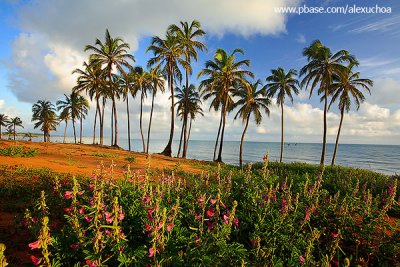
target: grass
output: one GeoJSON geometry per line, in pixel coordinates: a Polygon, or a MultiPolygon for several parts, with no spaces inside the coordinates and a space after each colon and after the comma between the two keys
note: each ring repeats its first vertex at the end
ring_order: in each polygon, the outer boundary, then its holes
{"type": "Polygon", "coordinates": [[[19,157],[32,157],[36,156],[39,152],[35,149],[34,148],[28,149],[24,149],[24,147],[20,146],[9,146],[11,147],[1,148],[0,149],[0,155],[4,156],[19,157]]]}
{"type": "Polygon", "coordinates": [[[93,153],[95,154],[91,154],[94,156],[104,158],[114,158],[117,156],[112,154],[106,153],[93,153]]]}

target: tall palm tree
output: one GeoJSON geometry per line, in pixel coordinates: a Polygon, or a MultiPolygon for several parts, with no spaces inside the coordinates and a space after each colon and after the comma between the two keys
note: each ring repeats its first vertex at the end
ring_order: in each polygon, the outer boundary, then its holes
{"type": "Polygon", "coordinates": [[[163,94],[165,90],[165,78],[161,71],[157,68],[154,68],[150,70],[148,77],[149,85],[149,89],[152,94],[152,101],[150,115],[148,128],[147,141],[146,151],[147,155],[149,153],[150,137],[152,120],[154,104],[154,100],[156,95],[160,90],[163,94]]]}
{"type": "MultiPolygon", "coordinates": [[[[167,31],[176,36],[179,40],[183,47],[183,54],[187,63],[185,70],[185,88],[189,88],[189,74],[192,75],[192,69],[190,64],[192,59],[197,60],[197,50],[204,51],[202,50],[207,50],[207,46],[197,39],[206,34],[201,28],[200,22],[193,20],[190,24],[190,26],[188,22],[180,22],[180,27],[174,24],[170,25],[167,31]]],[[[188,109],[185,108],[183,116],[183,125],[182,130],[184,133],[184,144],[182,156],[184,159],[186,156],[187,132],[188,109]]],[[[185,99],[188,99],[188,95],[185,95],[185,99]]],[[[188,104],[184,105],[187,108],[188,104]]]]}
{"type": "Polygon", "coordinates": [[[373,81],[369,79],[364,79],[360,78],[360,72],[353,72],[354,64],[350,64],[342,73],[335,77],[335,81],[331,89],[332,98],[328,108],[329,109],[334,102],[338,99],[338,106],[341,116],[335,144],[335,147],[332,159],[331,165],[333,166],[335,162],[339,139],[345,110],[348,113],[350,110],[352,99],[352,97],[358,111],[361,103],[363,103],[365,99],[363,92],[359,89],[363,89],[371,94],[370,89],[373,85],[373,81]]]}
{"type": "Polygon", "coordinates": [[[132,95],[134,98],[139,91],[140,91],[141,96],[140,101],[140,114],[139,123],[142,141],[143,148],[143,152],[146,152],[146,147],[144,139],[143,129],[142,125],[143,109],[143,105],[145,97],[147,97],[147,92],[149,85],[149,79],[148,72],[144,71],[142,67],[138,66],[134,68],[133,75],[133,86],[132,95]]]}
{"type": "Polygon", "coordinates": [[[146,51],[152,51],[155,56],[148,61],[148,67],[154,66],[158,68],[163,71],[166,75],[168,84],[170,88],[171,96],[171,123],[169,140],[164,150],[160,153],[167,156],[172,156],[172,144],[174,132],[175,119],[174,100],[174,81],[182,81],[182,74],[179,68],[179,65],[186,69],[188,64],[185,59],[182,58],[183,50],[183,45],[177,37],[167,32],[166,39],[162,39],[157,36],[153,37],[151,44],[146,51]]]}
{"type": "Polygon", "coordinates": [[[284,69],[279,67],[279,68],[271,70],[272,74],[266,78],[266,82],[270,82],[263,87],[266,88],[268,97],[273,98],[276,94],[276,101],[277,105],[281,107],[281,147],[280,162],[284,161],[283,160],[284,146],[284,105],[286,95],[293,104],[293,97],[292,92],[297,95],[299,94],[299,84],[298,80],[293,76],[297,76],[297,70],[291,69],[286,73],[284,69]]]}
{"type": "Polygon", "coordinates": [[[83,124],[83,120],[86,116],[88,112],[89,107],[89,103],[87,99],[80,95],[79,94],[78,99],[79,112],[80,126],[80,144],[82,144],[82,134],[83,124]]]}
{"type": "Polygon", "coordinates": [[[1,127],[3,126],[5,127],[9,124],[9,120],[8,116],[7,116],[4,114],[0,114],[0,140],[2,137],[2,131],[1,127]]]}
{"type": "Polygon", "coordinates": [[[104,43],[98,39],[96,39],[95,46],[91,45],[87,45],[85,48],[85,51],[91,51],[94,53],[90,56],[94,61],[95,65],[101,66],[105,66],[105,70],[107,74],[108,81],[111,92],[112,105],[114,120],[114,125],[115,137],[112,146],[118,146],[118,126],[115,96],[114,92],[119,89],[113,83],[112,72],[113,68],[117,69],[122,75],[126,76],[127,74],[124,68],[132,69],[129,60],[135,61],[134,57],[128,52],[130,48],[129,44],[125,43],[120,37],[112,38],[107,28],[104,43]]]}
{"type": "Polygon", "coordinates": [[[257,89],[261,84],[260,80],[244,86],[242,84],[234,94],[234,96],[240,99],[233,105],[236,107],[240,107],[234,118],[240,117],[242,121],[245,125],[242,135],[241,139],[239,157],[239,163],[241,168],[242,166],[243,158],[242,160],[244,138],[246,133],[251,115],[254,114],[254,119],[257,126],[261,124],[262,120],[262,110],[269,116],[270,113],[269,106],[271,103],[271,99],[266,96],[266,88],[257,89]]]}
{"type": "Polygon", "coordinates": [[[252,72],[241,68],[250,66],[250,60],[236,61],[235,54],[238,53],[244,54],[242,49],[235,49],[229,56],[226,51],[218,48],[214,56],[214,60],[207,61],[204,69],[199,72],[198,77],[206,76],[206,79],[202,80],[199,88],[202,93],[204,100],[206,100],[211,97],[215,97],[211,105],[215,106],[221,104],[221,111],[222,125],[220,145],[217,161],[222,162],[222,153],[224,133],[226,121],[226,116],[233,105],[232,92],[235,91],[235,85],[241,85],[245,87],[247,86],[246,78],[254,76],[252,72]]]}
{"type": "Polygon", "coordinates": [[[64,121],[65,123],[64,134],[63,143],[67,142],[66,141],[66,132],[68,124],[68,122],[71,118],[69,113],[67,109],[65,109],[60,113],[59,118],[60,121],[64,121]]]}
{"type": "Polygon", "coordinates": [[[78,74],[77,85],[72,90],[80,94],[83,90],[88,94],[91,100],[95,99],[96,103],[96,107],[94,123],[93,130],[93,144],[97,143],[96,142],[96,133],[97,117],[99,117],[100,131],[100,144],[103,145],[103,133],[102,118],[102,114],[100,110],[100,105],[101,89],[105,87],[105,74],[99,65],[94,64],[92,60],[90,63],[84,62],[83,65],[84,69],[75,69],[72,74],[78,74]]]}
{"type": "Polygon", "coordinates": [[[81,110],[80,109],[79,96],[76,92],[72,92],[69,96],[65,94],[64,93],[65,99],[66,100],[58,100],[56,103],[58,111],[64,112],[68,113],[72,121],[74,137],[74,140],[75,144],[77,143],[76,134],[75,120],[80,118],[80,114],[81,110]]]}
{"type": "Polygon", "coordinates": [[[190,136],[192,125],[192,121],[194,121],[197,115],[198,114],[202,116],[204,116],[203,109],[202,111],[201,104],[202,104],[200,96],[196,91],[195,94],[195,95],[189,103],[188,109],[189,117],[190,117],[189,124],[188,134],[186,142],[186,151],[188,151],[188,148],[190,136]]]}
{"type": "Polygon", "coordinates": [[[199,95],[196,90],[196,88],[192,83],[188,88],[185,86],[181,87],[183,88],[176,87],[175,90],[176,94],[175,95],[178,101],[174,104],[177,106],[177,113],[178,117],[180,117],[183,122],[181,131],[180,140],[177,156],[178,158],[180,155],[180,153],[182,145],[182,138],[183,140],[183,147],[185,148],[186,146],[187,138],[183,139],[184,131],[186,131],[185,127],[184,120],[186,113],[189,113],[191,106],[195,105],[196,104],[201,104],[201,101],[199,95]]]}
{"type": "Polygon", "coordinates": [[[128,144],[128,148],[130,152],[131,150],[130,123],[129,99],[129,95],[133,95],[133,81],[134,73],[132,72],[130,73],[129,73],[125,76],[120,76],[120,81],[121,93],[124,101],[126,101],[127,121],[127,128],[128,144]]]}
{"type": "Polygon", "coordinates": [[[22,120],[18,117],[13,117],[15,118],[10,118],[9,124],[13,129],[13,137],[15,141],[16,139],[16,126],[24,128],[22,124],[22,120]]]}
{"type": "Polygon", "coordinates": [[[346,67],[344,64],[358,64],[355,58],[345,50],[341,50],[333,54],[329,48],[324,45],[318,40],[317,40],[303,50],[303,55],[307,57],[308,63],[300,71],[300,76],[304,76],[304,77],[301,83],[302,87],[310,87],[310,98],[315,88],[318,88],[318,95],[322,94],[324,103],[324,113],[323,117],[324,123],[322,152],[320,162],[321,168],[321,172],[324,164],[326,149],[327,125],[327,119],[328,101],[329,93],[331,89],[333,81],[333,77],[343,72],[346,67]]]}
{"type": "Polygon", "coordinates": [[[55,131],[57,126],[59,122],[58,118],[55,112],[55,108],[53,104],[51,102],[44,100],[40,100],[32,106],[32,111],[33,113],[32,118],[32,122],[36,122],[34,126],[35,129],[39,127],[40,126],[43,133],[44,142],[50,142],[50,131],[55,131]]]}

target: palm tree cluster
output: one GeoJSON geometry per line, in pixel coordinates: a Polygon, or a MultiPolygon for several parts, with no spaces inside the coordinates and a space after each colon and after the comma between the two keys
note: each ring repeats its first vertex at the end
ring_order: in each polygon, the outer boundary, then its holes
{"type": "Polygon", "coordinates": [[[16,117],[10,118],[4,114],[0,114],[0,140],[2,137],[2,126],[5,127],[7,127],[7,132],[6,132],[9,137],[10,140],[12,135],[14,140],[16,139],[16,127],[20,127],[24,128],[22,121],[19,117],[16,117]]]}
{"type": "MultiPolygon", "coordinates": [[[[120,37],[113,38],[107,29],[104,41],[97,39],[94,45],[87,45],[84,50],[91,52],[82,69],[77,69],[72,72],[78,75],[77,82],[70,95],[65,95],[65,99],[56,102],[60,115],[56,117],[54,105],[47,101],[39,101],[33,106],[35,128],[40,126],[43,132],[45,141],[49,141],[49,132],[53,130],[59,121],[65,121],[64,140],[68,121],[72,121],[75,142],[77,142],[75,123],[80,120],[80,142],[82,142],[82,128],[83,120],[88,113],[89,103],[80,93],[85,92],[96,105],[93,129],[93,143],[96,144],[96,132],[99,127],[99,142],[103,146],[104,138],[104,116],[107,103],[111,102],[111,145],[118,147],[118,125],[117,100],[126,102],[128,147],[131,151],[131,135],[129,99],[138,97],[140,101],[139,127],[143,153],[148,153],[149,149],[155,97],[159,92],[164,93],[164,89],[168,86],[171,100],[171,117],[168,143],[161,153],[171,157],[176,115],[181,120],[180,139],[177,157],[186,158],[192,124],[198,114],[204,116],[202,101],[208,101],[209,109],[221,112],[214,150],[213,161],[222,161],[223,144],[228,114],[237,109],[234,119],[240,118],[244,125],[240,145],[239,161],[242,166],[243,142],[252,117],[257,126],[261,124],[264,113],[269,116],[273,97],[281,111],[281,145],[280,162],[284,157],[284,108],[287,98],[292,104],[294,95],[298,95],[301,88],[309,89],[311,97],[316,91],[324,105],[322,153],[320,162],[322,167],[325,161],[327,132],[327,112],[337,101],[340,118],[332,164],[335,162],[344,113],[350,111],[352,99],[358,109],[365,98],[362,89],[370,93],[370,88],[373,84],[372,80],[360,78],[360,73],[353,71],[359,64],[355,57],[345,50],[333,52],[317,39],[304,49],[303,54],[307,59],[307,64],[298,71],[291,69],[287,71],[280,67],[273,69],[265,79],[265,84],[255,78],[254,73],[249,70],[251,60],[238,58],[245,54],[239,47],[230,53],[221,48],[217,49],[212,58],[205,62],[205,67],[197,74],[197,79],[201,79],[197,89],[192,79],[192,63],[198,60],[198,52],[207,50],[206,45],[199,40],[205,34],[198,21],[169,25],[164,38],[155,35],[146,51],[153,53],[147,64],[147,69],[140,66],[132,66],[136,59],[129,52],[130,46],[120,37]],[[151,103],[146,142],[143,126],[143,108],[145,100],[151,93],[151,103]]],[[[9,125],[6,117],[0,117],[0,126],[9,125]]]]}

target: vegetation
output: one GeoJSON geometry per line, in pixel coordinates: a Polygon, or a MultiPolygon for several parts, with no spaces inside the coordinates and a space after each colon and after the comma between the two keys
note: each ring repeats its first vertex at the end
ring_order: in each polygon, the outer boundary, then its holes
{"type": "Polygon", "coordinates": [[[33,105],[32,110],[33,114],[32,117],[32,121],[35,122],[34,128],[36,128],[40,127],[43,132],[43,141],[46,142],[50,142],[50,133],[51,131],[55,131],[58,124],[58,119],[56,114],[54,105],[50,102],[45,100],[40,100],[35,104],[33,105]]]}
{"type": "Polygon", "coordinates": [[[25,149],[24,147],[20,146],[11,146],[4,148],[0,148],[0,155],[2,156],[21,157],[34,157],[38,152],[37,150],[33,148],[29,149],[25,149]]]}
{"type": "Polygon", "coordinates": [[[19,210],[23,211],[28,203],[29,208],[25,213],[23,223],[32,235],[26,242],[31,251],[32,263],[56,266],[66,263],[89,266],[130,266],[134,265],[165,266],[243,266],[358,266],[395,266],[399,264],[398,254],[400,250],[399,224],[397,220],[389,220],[388,214],[400,215],[397,197],[398,178],[390,178],[373,172],[339,167],[328,167],[323,176],[319,176],[319,165],[270,163],[267,156],[264,162],[243,170],[233,166],[203,166],[210,169],[207,175],[163,172],[153,173],[149,168],[142,174],[129,172],[129,166],[125,176],[112,178],[112,167],[99,169],[91,179],[58,177],[47,170],[11,169],[3,170],[4,179],[0,180],[0,199],[16,198],[24,201],[8,205],[19,205],[19,210]],[[18,180],[20,176],[31,177],[18,180]],[[15,181],[22,182],[18,187],[15,181]]]}

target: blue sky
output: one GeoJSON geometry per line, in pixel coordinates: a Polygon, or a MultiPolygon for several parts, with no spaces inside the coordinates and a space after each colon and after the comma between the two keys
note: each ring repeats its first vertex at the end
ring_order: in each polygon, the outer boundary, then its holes
{"type": "MultiPolygon", "coordinates": [[[[229,52],[238,47],[246,52],[240,59],[251,59],[251,69],[262,82],[272,69],[278,67],[299,69],[307,62],[302,56],[302,50],[314,40],[319,39],[334,51],[346,48],[360,60],[359,70],[363,77],[373,79],[376,85],[358,112],[353,109],[345,118],[341,141],[345,143],[369,143],[400,144],[400,56],[398,49],[400,42],[400,4],[397,0],[381,1],[313,1],[281,0],[265,1],[261,0],[237,1],[220,0],[217,5],[210,0],[200,1],[177,1],[167,6],[163,0],[139,1],[96,1],[38,0],[34,1],[2,0],[0,4],[0,112],[12,116],[21,116],[28,131],[34,131],[30,120],[32,103],[39,99],[57,100],[70,91],[76,78],[71,75],[73,69],[80,66],[87,56],[83,51],[84,46],[103,36],[106,28],[130,43],[138,65],[144,65],[152,55],[144,53],[152,35],[163,35],[167,26],[180,20],[199,19],[207,33],[204,40],[209,48],[208,53],[201,53],[198,61],[193,67],[195,75],[190,79],[197,85],[196,75],[206,60],[210,59],[217,48],[224,48],[229,52]],[[278,6],[317,6],[321,7],[346,6],[347,4],[368,7],[377,5],[391,8],[391,14],[300,14],[285,15],[275,13],[273,8],[278,6]]],[[[286,103],[286,140],[296,142],[319,142],[322,131],[322,107],[317,96],[308,98],[308,91],[302,91],[292,104],[286,103]]],[[[248,140],[265,141],[280,141],[280,115],[275,105],[271,109],[271,118],[265,118],[260,127],[251,126],[248,135],[248,140]]],[[[196,121],[192,139],[214,140],[217,129],[219,114],[212,112],[196,121]]],[[[155,137],[163,139],[167,136],[169,120],[168,111],[168,93],[157,98],[155,137]]],[[[334,107],[328,115],[328,142],[334,141],[339,119],[337,111],[334,107]]],[[[232,113],[228,122],[228,140],[239,140],[243,125],[238,121],[234,122],[232,113]]],[[[93,113],[84,124],[85,133],[90,136],[93,113]]],[[[137,122],[138,103],[134,100],[132,107],[133,120],[137,122]]],[[[119,104],[122,121],[126,119],[123,102],[119,104]]],[[[125,124],[121,123],[121,130],[125,131],[125,124]]],[[[139,132],[135,124],[133,134],[139,132]]],[[[203,109],[209,109],[206,102],[203,109]]],[[[147,101],[145,110],[149,110],[147,101]]],[[[57,133],[62,133],[62,126],[57,133]]]]}

